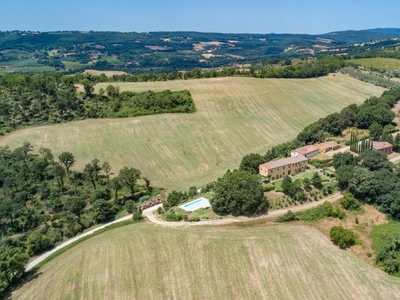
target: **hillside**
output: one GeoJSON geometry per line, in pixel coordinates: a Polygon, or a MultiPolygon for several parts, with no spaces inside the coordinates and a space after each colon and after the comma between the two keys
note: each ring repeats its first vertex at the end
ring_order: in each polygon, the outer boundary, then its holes
{"type": "Polygon", "coordinates": [[[41,268],[37,276],[12,294],[12,299],[58,299],[62,298],[81,299],[293,299],[396,299],[400,287],[400,279],[389,276],[352,255],[333,246],[323,234],[312,228],[303,226],[241,227],[203,227],[174,229],[158,227],[144,223],[126,226],[94,237],[74,247],[41,268]]]}
{"type": "Polygon", "coordinates": [[[147,33],[127,32],[86,32],[74,31],[52,32],[18,31],[0,31],[0,74],[14,72],[42,72],[58,70],[69,71],[82,71],[86,69],[107,70],[114,70],[130,72],[157,70],[179,70],[195,68],[215,68],[264,61],[272,58],[282,60],[289,58],[301,58],[314,57],[319,54],[345,52],[353,44],[379,40],[386,40],[400,36],[399,30],[393,29],[377,29],[371,30],[333,32],[319,35],[299,34],[233,34],[190,32],[151,32],[147,33]]]}
{"type": "MultiPolygon", "coordinates": [[[[262,153],[274,145],[290,140],[308,124],[330,113],[335,112],[352,103],[360,103],[370,96],[380,95],[384,89],[338,74],[316,79],[292,80],[244,78],[238,77],[165,82],[137,83],[120,83],[121,90],[145,91],[150,90],[190,90],[197,109],[195,114],[169,114],[121,119],[101,119],[80,121],[48,126],[27,128],[0,138],[0,146],[18,147],[25,141],[29,141],[37,148],[43,146],[54,150],[55,156],[66,149],[75,154],[77,168],[82,167],[94,157],[110,162],[114,172],[124,166],[133,166],[142,170],[143,176],[150,178],[153,184],[176,189],[186,189],[193,185],[201,186],[215,179],[229,169],[237,168],[243,155],[253,152],[262,153]]],[[[97,88],[103,87],[107,84],[99,84],[97,88]]]]}

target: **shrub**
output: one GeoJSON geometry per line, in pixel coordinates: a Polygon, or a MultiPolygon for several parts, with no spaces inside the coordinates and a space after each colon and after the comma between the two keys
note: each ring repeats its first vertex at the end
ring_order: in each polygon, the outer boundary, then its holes
{"type": "Polygon", "coordinates": [[[349,192],[347,192],[347,194],[346,192],[341,200],[340,198],[340,203],[343,208],[349,210],[359,210],[361,207],[361,205],[359,201],[349,192]]]}
{"type": "Polygon", "coordinates": [[[346,229],[341,226],[334,226],[330,231],[330,238],[333,243],[343,249],[347,248],[355,244],[356,242],[356,237],[355,233],[350,230],[346,229]]]}
{"type": "Polygon", "coordinates": [[[142,210],[140,209],[135,209],[132,214],[132,218],[134,222],[137,222],[142,220],[143,218],[142,214],[142,210]]]}
{"type": "Polygon", "coordinates": [[[150,200],[150,195],[145,195],[139,198],[139,202],[141,202],[141,203],[148,200],[149,198],[150,200]]]}
{"type": "Polygon", "coordinates": [[[276,188],[274,187],[276,186],[272,185],[268,184],[270,185],[265,185],[263,188],[264,192],[268,192],[273,190],[276,188]]]}
{"type": "Polygon", "coordinates": [[[128,213],[132,213],[134,206],[134,204],[132,200],[127,200],[125,203],[125,207],[128,213]]]}
{"type": "Polygon", "coordinates": [[[188,193],[188,197],[191,198],[196,197],[194,196],[198,195],[197,188],[194,186],[193,186],[189,188],[188,193]]]}
{"type": "Polygon", "coordinates": [[[183,215],[181,214],[176,214],[175,211],[172,211],[168,212],[165,216],[165,220],[168,221],[181,221],[183,219],[183,215]]]}
{"type": "Polygon", "coordinates": [[[298,220],[298,219],[295,213],[293,213],[290,209],[287,213],[281,216],[276,219],[277,222],[288,222],[298,220]]]}

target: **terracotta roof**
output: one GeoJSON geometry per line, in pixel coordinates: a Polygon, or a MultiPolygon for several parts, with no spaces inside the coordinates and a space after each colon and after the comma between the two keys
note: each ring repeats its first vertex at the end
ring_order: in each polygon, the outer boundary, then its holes
{"type": "Polygon", "coordinates": [[[300,162],[307,161],[308,159],[302,155],[300,155],[298,156],[290,157],[274,161],[272,161],[262,164],[264,166],[268,168],[269,169],[273,169],[278,167],[285,166],[289,164],[299,163],[300,162]]]}
{"type": "Polygon", "coordinates": [[[339,144],[333,141],[328,141],[318,144],[320,146],[326,149],[329,148],[333,148],[339,146],[339,144]]]}
{"type": "Polygon", "coordinates": [[[302,155],[306,155],[307,154],[315,151],[319,151],[318,147],[317,147],[314,145],[308,145],[292,150],[292,152],[296,152],[302,155]]]}
{"type": "Polygon", "coordinates": [[[373,149],[376,150],[384,149],[388,148],[393,147],[393,145],[387,142],[381,142],[373,141],[373,149]]]}

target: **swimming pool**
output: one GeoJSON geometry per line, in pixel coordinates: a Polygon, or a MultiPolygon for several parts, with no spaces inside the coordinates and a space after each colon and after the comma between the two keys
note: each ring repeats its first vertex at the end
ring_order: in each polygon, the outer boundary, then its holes
{"type": "Polygon", "coordinates": [[[182,205],[179,207],[183,209],[186,211],[194,211],[201,208],[207,208],[211,206],[209,200],[203,197],[202,197],[182,205]]]}

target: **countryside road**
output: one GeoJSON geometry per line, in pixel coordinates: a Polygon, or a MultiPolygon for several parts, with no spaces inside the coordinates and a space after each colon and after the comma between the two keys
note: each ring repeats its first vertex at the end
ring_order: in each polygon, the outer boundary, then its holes
{"type": "MultiPolygon", "coordinates": [[[[157,219],[154,215],[154,213],[161,204],[149,208],[143,211],[143,216],[147,218],[150,221],[158,225],[166,226],[170,227],[189,226],[218,225],[223,225],[235,223],[246,222],[263,219],[272,219],[285,214],[289,210],[296,212],[303,211],[315,207],[325,202],[325,201],[334,202],[341,198],[340,192],[317,201],[298,206],[272,211],[267,214],[261,215],[257,217],[245,217],[229,218],[217,220],[212,220],[196,222],[170,222],[157,219]]],[[[99,230],[109,226],[113,224],[128,220],[132,218],[132,214],[100,226],[79,235],[61,244],[55,248],[39,256],[27,264],[26,269],[28,271],[32,269],[45,259],[59,250],[82,238],[92,234],[99,230]]]]}

